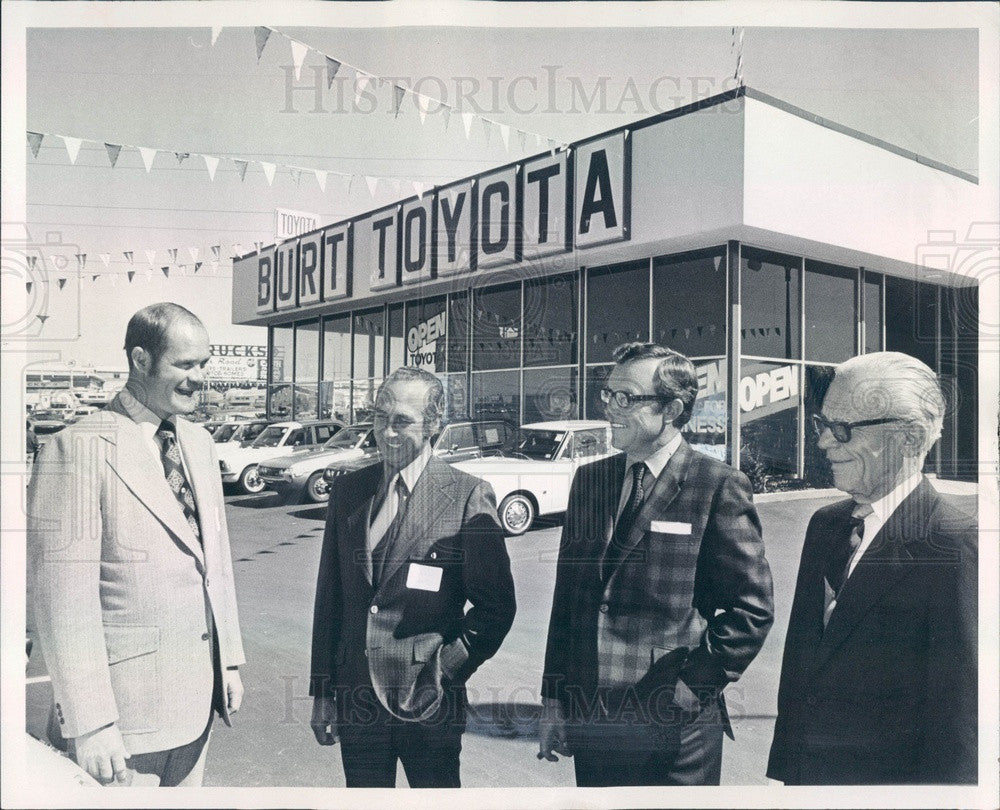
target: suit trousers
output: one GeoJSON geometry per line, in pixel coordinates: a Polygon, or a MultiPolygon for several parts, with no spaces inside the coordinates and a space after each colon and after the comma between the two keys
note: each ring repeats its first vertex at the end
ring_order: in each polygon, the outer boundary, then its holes
{"type": "Polygon", "coordinates": [[[401,760],[410,788],[435,788],[460,787],[460,764],[461,738],[466,726],[466,694],[464,686],[447,686],[440,707],[429,719],[420,722],[404,721],[390,714],[379,702],[372,687],[361,686],[347,694],[338,691],[338,732],[347,787],[395,787],[397,760],[401,760]]]}
{"type": "Polygon", "coordinates": [[[721,780],[722,742],[724,727],[718,702],[713,700],[706,704],[694,718],[677,716],[675,720],[665,719],[651,720],[612,710],[584,720],[571,721],[568,725],[568,742],[573,754],[577,787],[638,786],[670,786],[719,785],[721,780]]]}

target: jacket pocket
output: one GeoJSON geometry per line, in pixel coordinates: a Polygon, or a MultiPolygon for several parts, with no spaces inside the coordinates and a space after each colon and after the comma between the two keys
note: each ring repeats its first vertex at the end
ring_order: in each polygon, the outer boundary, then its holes
{"type": "Polygon", "coordinates": [[[159,649],[160,628],[156,626],[122,625],[104,624],[104,631],[109,664],[113,665],[133,658],[155,652],[159,649]]]}
{"type": "Polygon", "coordinates": [[[425,663],[433,660],[442,644],[442,635],[435,633],[430,633],[415,637],[413,641],[412,652],[412,664],[425,663]]]}
{"type": "Polygon", "coordinates": [[[153,733],[160,730],[161,724],[162,696],[157,652],[160,646],[160,630],[158,626],[116,625],[106,624],[104,630],[112,688],[119,713],[118,725],[123,734],[153,733]]]}

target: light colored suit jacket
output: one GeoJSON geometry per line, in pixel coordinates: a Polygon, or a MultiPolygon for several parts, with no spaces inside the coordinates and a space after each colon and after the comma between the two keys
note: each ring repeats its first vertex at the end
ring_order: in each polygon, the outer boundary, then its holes
{"type": "Polygon", "coordinates": [[[373,497],[382,483],[382,465],[373,466],[336,478],[331,493],[317,586],[313,629],[311,694],[344,695],[338,702],[340,716],[350,712],[349,702],[359,686],[371,686],[387,711],[404,720],[425,720],[439,707],[445,684],[462,684],[477,667],[495,653],[512,625],[515,612],[514,588],[504,538],[497,519],[494,493],[489,484],[432,457],[418,480],[390,545],[380,579],[373,585],[368,540],[368,521],[373,497]],[[414,588],[422,571],[432,584],[414,588]]]}
{"type": "MultiPolygon", "coordinates": [[[[83,419],[51,438],[40,455],[28,492],[28,589],[38,638],[54,688],[54,725],[65,740],[116,722],[129,754],[171,749],[200,736],[212,711],[214,642],[222,669],[244,663],[219,466],[210,436],[201,427],[177,418],[177,436],[199,513],[202,543],[197,540],[138,426],[117,398],[104,410],[83,419]]],[[[224,699],[219,707],[228,724],[224,699]]]]}

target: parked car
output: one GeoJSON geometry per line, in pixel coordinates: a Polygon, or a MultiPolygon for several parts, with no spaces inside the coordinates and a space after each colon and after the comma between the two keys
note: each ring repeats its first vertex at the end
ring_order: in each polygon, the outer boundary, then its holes
{"type": "Polygon", "coordinates": [[[219,426],[212,434],[213,441],[219,444],[233,442],[249,444],[270,424],[267,419],[256,419],[248,421],[230,421],[219,426]]]}
{"type": "Polygon", "coordinates": [[[265,485],[257,473],[258,463],[285,453],[293,448],[314,449],[327,441],[344,426],[341,422],[332,420],[316,420],[307,422],[287,421],[268,425],[249,446],[234,442],[223,443],[217,446],[223,484],[236,484],[242,492],[250,494],[262,492],[265,485]]]}
{"type": "Polygon", "coordinates": [[[564,420],[523,425],[513,450],[502,455],[464,461],[456,464],[457,468],[484,479],[492,485],[498,501],[498,515],[505,532],[512,536],[519,536],[528,530],[537,516],[566,511],[570,487],[579,466],[617,453],[611,445],[611,430],[609,422],[593,420],[564,420]]]}
{"type": "Polygon", "coordinates": [[[81,405],[72,410],[72,413],[67,414],[65,418],[66,424],[72,424],[84,417],[96,412],[98,408],[94,406],[86,405],[81,405]]]}
{"type": "Polygon", "coordinates": [[[63,410],[47,409],[33,411],[28,417],[35,434],[39,439],[41,444],[46,440],[43,437],[56,433],[66,427],[66,423],[63,410]]]}
{"type": "MultiPolygon", "coordinates": [[[[497,420],[452,420],[447,423],[433,440],[432,447],[435,455],[452,464],[462,461],[501,453],[505,447],[509,447],[516,435],[516,430],[510,423],[497,420]]],[[[328,464],[323,472],[323,479],[326,490],[326,501],[330,484],[338,475],[381,461],[381,454],[376,447],[362,458],[337,459],[328,464]]]]}
{"type": "Polygon", "coordinates": [[[275,491],[288,500],[304,497],[312,503],[322,503],[328,501],[328,486],[322,475],[327,464],[361,459],[378,453],[372,423],[363,423],[346,427],[339,431],[320,448],[307,452],[295,452],[289,455],[272,458],[258,465],[258,474],[266,487],[275,491]]]}

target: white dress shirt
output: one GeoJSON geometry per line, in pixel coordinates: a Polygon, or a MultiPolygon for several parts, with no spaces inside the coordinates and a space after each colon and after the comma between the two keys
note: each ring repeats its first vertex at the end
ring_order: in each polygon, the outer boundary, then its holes
{"type": "Polygon", "coordinates": [[[432,455],[430,444],[425,443],[419,455],[409,464],[389,480],[387,492],[383,503],[371,524],[368,535],[368,549],[370,553],[382,538],[395,518],[400,506],[400,501],[397,488],[397,482],[400,478],[405,485],[407,493],[412,494],[419,478],[432,455]]]}
{"type": "MultiPolygon", "coordinates": [[[[158,468],[162,470],[162,445],[160,439],[156,435],[163,420],[137,399],[127,388],[123,388],[119,394],[120,400],[129,417],[138,425],[144,440],[143,444],[148,448],[158,468]]],[[[181,465],[185,475],[190,482],[190,477],[183,456],[183,450],[181,450],[181,465]]],[[[176,416],[171,416],[167,421],[174,423],[176,437],[176,416]]],[[[180,447],[180,440],[178,435],[177,440],[178,447],[180,447]]]]}
{"type": "MultiPolygon", "coordinates": [[[[648,472],[652,474],[654,482],[660,475],[672,456],[680,445],[682,437],[679,431],[668,443],[662,446],[644,460],[648,472]]],[[[626,474],[623,484],[618,507],[617,515],[620,516],[631,494],[633,479],[631,475],[626,474]]],[[[626,458],[626,471],[630,470],[637,460],[633,458],[626,458]]],[[[649,491],[645,491],[645,496],[649,497],[649,491]]]]}
{"type": "Polygon", "coordinates": [[[859,561],[870,546],[873,540],[892,514],[919,484],[922,478],[922,472],[916,472],[902,482],[889,493],[882,498],[871,503],[872,511],[864,520],[864,531],[862,541],[856,550],[849,564],[848,577],[852,574],[859,561]]]}

